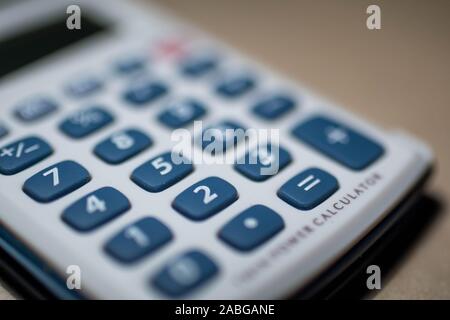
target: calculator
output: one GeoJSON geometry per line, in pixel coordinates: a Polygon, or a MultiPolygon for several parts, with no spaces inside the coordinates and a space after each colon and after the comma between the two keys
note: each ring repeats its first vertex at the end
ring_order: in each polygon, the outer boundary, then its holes
{"type": "Polygon", "coordinates": [[[141,7],[136,3],[112,0],[76,1],[81,13],[81,29],[70,27],[67,19],[74,13],[68,9],[70,1],[37,0],[7,2],[0,11],[0,97],[0,246],[8,255],[58,298],[111,299],[279,299],[322,287],[359,256],[395,222],[400,208],[420,190],[433,165],[433,154],[427,145],[404,131],[381,128],[349,112],[237,51],[156,5],[141,7]],[[259,154],[258,139],[233,137],[230,143],[228,131],[246,132],[250,129],[273,133],[276,156],[259,154]],[[204,134],[208,128],[221,134],[215,140],[228,147],[219,152],[205,155],[208,144],[204,134]],[[183,134],[190,137],[182,152],[177,151],[183,134]],[[214,160],[233,151],[235,157],[222,162],[214,160]],[[263,169],[274,164],[277,170],[264,173],[263,169]]]}

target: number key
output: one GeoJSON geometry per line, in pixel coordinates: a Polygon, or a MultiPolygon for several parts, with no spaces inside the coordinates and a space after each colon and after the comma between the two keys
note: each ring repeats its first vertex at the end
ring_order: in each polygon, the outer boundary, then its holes
{"type": "Polygon", "coordinates": [[[12,175],[24,170],[49,156],[54,150],[43,140],[35,136],[30,136],[14,142],[1,148],[0,149],[0,173],[6,175],[12,175]]]}
{"type": "Polygon", "coordinates": [[[23,191],[32,198],[37,201],[46,203],[62,197],[86,184],[91,178],[90,174],[85,168],[73,161],[64,161],[49,167],[39,172],[26,180],[23,187],[23,191]]]}
{"type": "Polygon", "coordinates": [[[147,148],[152,144],[152,140],[147,135],[136,129],[128,129],[130,130],[121,131],[114,134],[98,144],[94,149],[94,153],[101,159],[110,164],[119,164],[136,155],[147,148]]]}
{"type": "Polygon", "coordinates": [[[98,107],[94,107],[79,111],[73,114],[68,118],[60,124],[59,128],[67,135],[72,138],[77,139],[85,137],[111,123],[114,119],[112,115],[108,112],[102,108],[98,107]]]}
{"type": "Polygon", "coordinates": [[[171,231],[161,222],[158,219],[150,217],[146,217],[126,227],[119,233],[109,240],[104,249],[113,257],[118,260],[125,263],[130,263],[142,258],[156,251],[169,242],[173,237],[171,231]]]}
{"type": "Polygon", "coordinates": [[[210,177],[200,181],[182,192],[181,194],[176,197],[172,205],[178,211],[185,216],[193,220],[203,220],[217,213],[237,200],[238,194],[235,188],[231,184],[220,178],[216,177],[210,177]]]}
{"type": "Polygon", "coordinates": [[[150,192],[159,192],[164,190],[176,183],[193,171],[193,166],[188,159],[182,158],[178,158],[178,155],[167,152],[148,161],[134,170],[131,176],[132,181],[144,189],[150,192]]]}
{"type": "Polygon", "coordinates": [[[62,219],[73,228],[79,231],[89,231],[102,225],[125,212],[131,207],[129,200],[119,191],[111,187],[104,187],[93,192],[82,198],[74,203],[65,210],[62,216],[62,219]]]}

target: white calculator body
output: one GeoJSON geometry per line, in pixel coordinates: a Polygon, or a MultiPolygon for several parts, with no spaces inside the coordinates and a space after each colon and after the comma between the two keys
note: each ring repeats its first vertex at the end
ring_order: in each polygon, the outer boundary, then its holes
{"type": "MultiPolygon", "coordinates": [[[[66,19],[76,11],[65,12],[71,1],[38,0],[6,4],[0,11],[0,43],[4,42],[0,83],[0,204],[1,246],[57,296],[102,299],[268,299],[285,298],[320,281],[323,274],[348,254],[389,217],[393,210],[415,190],[431,168],[434,156],[426,145],[404,132],[383,129],[363,120],[245,56],[153,5],[143,8],[124,1],[77,1],[81,14],[81,30],[67,30],[66,19]],[[274,129],[279,133],[279,171],[263,178],[251,166],[225,163],[173,163],[170,156],[176,142],[172,134],[177,127],[194,131],[194,121],[201,121],[202,127],[274,129]]],[[[204,146],[194,142],[189,157],[202,156],[204,146]]],[[[238,143],[232,145],[239,156],[245,156],[245,149],[238,143]]]]}

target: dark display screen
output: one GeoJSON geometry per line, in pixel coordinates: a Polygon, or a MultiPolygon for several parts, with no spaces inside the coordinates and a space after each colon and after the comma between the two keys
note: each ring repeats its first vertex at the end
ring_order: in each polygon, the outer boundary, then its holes
{"type": "Polygon", "coordinates": [[[81,29],[77,30],[69,30],[66,25],[66,16],[59,18],[54,18],[46,23],[12,36],[8,38],[0,40],[0,78],[12,72],[37,60],[78,42],[95,34],[105,31],[107,27],[99,23],[88,17],[83,16],[81,22],[81,29]]]}

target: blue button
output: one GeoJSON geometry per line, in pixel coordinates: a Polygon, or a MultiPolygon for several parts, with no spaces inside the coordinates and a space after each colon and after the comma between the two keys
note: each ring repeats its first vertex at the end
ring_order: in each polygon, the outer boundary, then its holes
{"type": "Polygon", "coordinates": [[[153,285],[163,293],[171,297],[180,297],[203,285],[213,278],[217,274],[219,270],[215,262],[214,262],[205,254],[200,251],[194,250],[185,253],[171,260],[152,280],[153,285]]]}
{"type": "Polygon", "coordinates": [[[203,105],[203,104],[198,101],[191,99],[184,99],[186,100],[181,100],[169,105],[167,109],[161,112],[158,116],[159,121],[165,125],[171,128],[179,128],[184,126],[203,116],[206,112],[206,110],[203,105]]]}
{"type": "Polygon", "coordinates": [[[140,131],[135,129],[130,129],[118,132],[117,132],[101,142],[95,147],[94,152],[101,159],[110,164],[118,164],[127,160],[141,152],[147,148],[152,144],[152,140],[147,135],[140,131]]]}
{"type": "Polygon", "coordinates": [[[104,224],[129,210],[131,206],[129,200],[119,191],[111,187],[104,187],[91,193],[80,199],[64,210],[62,218],[65,222],[73,228],[79,231],[90,231],[104,224]]]}
{"type": "Polygon", "coordinates": [[[92,76],[83,77],[69,83],[67,87],[66,86],[67,93],[73,97],[77,97],[78,98],[90,95],[101,89],[103,85],[101,81],[97,78],[92,76]]]}
{"type": "Polygon", "coordinates": [[[144,189],[150,192],[159,192],[164,190],[176,183],[193,171],[193,166],[190,161],[184,158],[179,158],[178,155],[174,155],[174,159],[172,159],[172,152],[167,152],[156,157],[143,164],[134,170],[131,176],[132,181],[144,189]]]}
{"type": "Polygon", "coordinates": [[[275,175],[290,163],[292,159],[289,153],[284,148],[275,146],[268,144],[270,145],[262,145],[245,154],[245,156],[239,159],[235,165],[235,169],[250,179],[256,181],[264,181],[275,175]]]}
{"type": "Polygon", "coordinates": [[[1,122],[0,124],[0,139],[7,135],[9,132],[9,131],[6,126],[4,126],[1,122]]]}
{"type": "Polygon", "coordinates": [[[90,181],[91,177],[89,173],[85,168],[73,161],[63,161],[47,168],[39,172],[26,180],[23,186],[23,191],[32,198],[37,201],[46,203],[60,198],[81,187],[90,181]]]}
{"type": "Polygon", "coordinates": [[[54,101],[47,98],[41,97],[35,97],[28,99],[17,106],[14,111],[14,115],[20,120],[24,122],[30,122],[35,121],[44,117],[52,113],[58,109],[57,105],[54,101]]]}
{"type": "Polygon", "coordinates": [[[216,88],[216,92],[222,96],[228,98],[236,98],[248,92],[255,87],[256,84],[254,78],[247,76],[238,76],[236,77],[232,77],[218,84],[216,88]]]}
{"type": "Polygon", "coordinates": [[[284,228],[284,223],[282,218],[272,210],[262,205],[256,205],[247,209],[234,218],[221,229],[218,236],[225,242],[234,248],[241,251],[250,251],[261,245],[274,236],[284,228]]]}
{"type": "Polygon", "coordinates": [[[72,138],[77,139],[85,137],[104,127],[112,122],[114,118],[109,112],[100,107],[94,107],[79,111],[73,114],[60,124],[59,128],[67,135],[72,138]]]}
{"type": "Polygon", "coordinates": [[[145,65],[146,62],[144,58],[140,56],[126,56],[116,61],[115,66],[115,70],[120,74],[130,74],[143,69],[145,65]]]}
{"type": "Polygon", "coordinates": [[[211,126],[204,129],[200,141],[202,149],[207,153],[213,155],[219,154],[225,152],[236,145],[245,138],[245,131],[244,127],[240,124],[236,122],[232,121],[223,121],[211,126]]]}
{"type": "Polygon", "coordinates": [[[153,102],[159,98],[163,97],[168,91],[168,87],[164,84],[159,82],[147,80],[138,80],[133,83],[126,91],[123,96],[126,101],[135,106],[141,106],[153,102]]]}
{"type": "Polygon", "coordinates": [[[296,103],[294,99],[288,96],[284,95],[276,95],[258,102],[252,109],[254,113],[264,119],[269,120],[273,120],[277,119],[281,117],[290,111],[295,107],[296,103]]]}
{"type": "Polygon", "coordinates": [[[277,193],[280,198],[296,208],[303,210],[309,210],[315,207],[324,201],[337,191],[339,187],[338,182],[334,176],[318,168],[310,168],[302,172],[291,179],[282,186],[277,193]]]}
{"type": "Polygon", "coordinates": [[[217,58],[213,56],[194,56],[186,59],[182,61],[181,66],[181,70],[184,75],[195,78],[196,77],[200,77],[210,72],[216,68],[218,64],[217,58]]]}
{"type": "Polygon", "coordinates": [[[324,117],[319,116],[308,120],[294,128],[293,133],[296,137],[311,146],[328,156],[351,169],[358,170],[362,170],[378,159],[384,152],[383,146],[348,127],[324,117]]]}
{"type": "Polygon", "coordinates": [[[217,213],[233,203],[238,199],[238,194],[235,188],[231,184],[220,178],[216,177],[209,177],[198,182],[185,190],[176,197],[172,205],[175,209],[188,218],[194,220],[203,220],[217,213]]]}
{"type": "Polygon", "coordinates": [[[157,219],[149,217],[146,217],[128,226],[115,236],[105,245],[105,249],[111,256],[120,261],[126,263],[130,263],[142,258],[154,252],[170,241],[173,237],[171,230],[157,219]]]}
{"type": "Polygon", "coordinates": [[[33,165],[47,157],[53,152],[52,148],[43,140],[35,136],[31,136],[16,141],[0,149],[0,173],[6,175],[11,175],[19,172],[33,165]]]}

